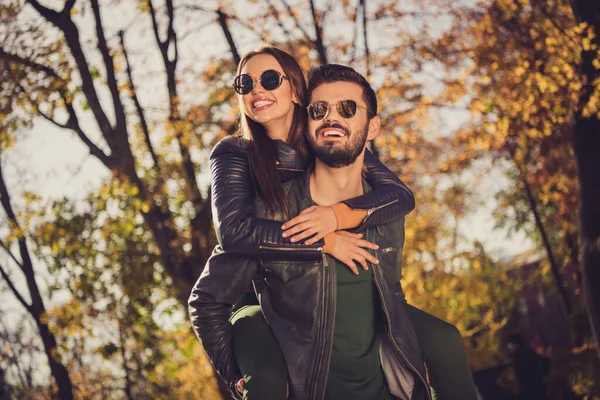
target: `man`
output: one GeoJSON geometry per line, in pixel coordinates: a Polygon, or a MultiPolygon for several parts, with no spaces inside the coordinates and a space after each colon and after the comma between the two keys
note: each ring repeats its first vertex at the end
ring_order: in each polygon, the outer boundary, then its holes
{"type": "MultiPolygon", "coordinates": [[[[321,261],[302,262],[295,260],[291,250],[287,259],[263,259],[259,266],[240,257],[239,264],[211,269],[209,265],[196,284],[190,299],[190,313],[195,330],[215,367],[232,388],[239,378],[231,348],[231,308],[251,280],[258,295],[263,313],[281,349],[285,362],[291,398],[296,400],[431,399],[421,349],[403,303],[404,296],[400,284],[404,224],[401,220],[361,232],[364,239],[377,244],[379,249],[370,252],[380,261],[355,274],[333,258],[323,253],[321,261]]],[[[305,175],[285,185],[291,217],[314,204],[328,206],[370,190],[361,175],[366,142],[378,136],[380,126],[375,93],[364,78],[349,67],[329,64],[312,71],[309,84],[309,121],[308,140],[316,158],[314,168],[309,168],[305,175]]],[[[256,208],[257,215],[282,220],[289,216],[267,214],[259,201],[256,208]]]]}

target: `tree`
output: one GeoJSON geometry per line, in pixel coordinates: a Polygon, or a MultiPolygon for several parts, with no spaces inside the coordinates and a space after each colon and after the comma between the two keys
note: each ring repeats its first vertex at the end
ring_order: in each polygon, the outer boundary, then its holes
{"type": "Polygon", "coordinates": [[[19,258],[13,252],[11,248],[12,243],[6,243],[0,240],[0,245],[16,265],[23,275],[27,289],[27,295],[23,294],[19,289],[10,275],[6,266],[0,264],[0,274],[14,296],[35,322],[41,340],[51,373],[58,390],[58,398],[68,400],[73,399],[73,386],[67,369],[63,363],[57,347],[56,336],[49,327],[46,314],[46,306],[37,282],[32,259],[26,238],[12,206],[10,196],[5,182],[1,154],[5,150],[0,148],[0,202],[8,220],[9,225],[13,230],[13,237],[18,249],[19,258]],[[25,300],[29,297],[30,301],[25,300]]]}
{"type": "Polygon", "coordinates": [[[576,20],[588,27],[591,33],[582,39],[580,71],[584,82],[579,95],[573,135],[573,147],[576,154],[580,193],[579,223],[581,247],[581,266],[583,274],[583,285],[590,323],[592,327],[597,354],[600,358],[600,295],[596,289],[600,283],[600,212],[597,206],[600,202],[600,178],[598,174],[600,167],[600,115],[598,101],[600,94],[600,6],[597,2],[574,0],[570,2],[576,20]]]}
{"type": "Polygon", "coordinates": [[[470,71],[469,76],[462,79],[467,93],[474,92],[469,102],[474,114],[471,123],[453,137],[452,144],[455,150],[444,162],[447,170],[464,168],[474,160],[489,157],[501,166],[509,161],[509,177],[516,183],[501,194],[502,206],[500,211],[512,208],[512,212],[503,214],[501,222],[519,228],[534,226],[536,231],[530,231],[547,253],[556,287],[561,295],[566,315],[573,313],[573,299],[567,291],[562,269],[567,262],[578,262],[578,244],[572,239],[576,236],[577,226],[572,210],[577,202],[579,186],[574,176],[575,163],[569,149],[572,134],[571,123],[578,107],[577,100],[583,81],[577,70],[580,59],[579,50],[589,38],[589,32],[577,24],[566,1],[543,2],[533,1],[491,1],[483,8],[458,15],[456,28],[442,38],[438,44],[439,56],[452,62],[455,67],[470,71]],[[462,43],[456,40],[458,33],[464,34],[462,43]]]}

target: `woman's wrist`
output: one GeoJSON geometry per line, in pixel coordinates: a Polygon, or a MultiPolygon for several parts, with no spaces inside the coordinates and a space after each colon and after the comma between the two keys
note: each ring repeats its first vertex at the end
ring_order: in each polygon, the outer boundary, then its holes
{"type": "Polygon", "coordinates": [[[324,243],[322,251],[327,254],[332,254],[332,253],[335,248],[336,241],[336,237],[335,232],[327,234],[324,238],[323,237],[324,243]]]}
{"type": "Polygon", "coordinates": [[[352,208],[345,204],[340,202],[329,207],[333,210],[337,221],[337,226],[336,230],[341,230],[355,228],[361,225],[363,221],[367,214],[367,210],[357,210],[352,208]]]}

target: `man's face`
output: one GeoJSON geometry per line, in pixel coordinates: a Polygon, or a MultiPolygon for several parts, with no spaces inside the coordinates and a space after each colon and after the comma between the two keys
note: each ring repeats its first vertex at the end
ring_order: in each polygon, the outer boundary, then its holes
{"type": "Polygon", "coordinates": [[[339,81],[341,82],[326,83],[319,86],[312,92],[310,103],[321,101],[329,104],[329,112],[324,119],[318,120],[308,119],[308,141],[317,159],[333,168],[338,168],[351,165],[364,150],[366,141],[375,137],[376,133],[371,136],[369,120],[361,86],[355,83],[339,81]],[[342,118],[335,107],[341,100],[352,100],[357,103],[356,114],[349,118],[342,118]]]}

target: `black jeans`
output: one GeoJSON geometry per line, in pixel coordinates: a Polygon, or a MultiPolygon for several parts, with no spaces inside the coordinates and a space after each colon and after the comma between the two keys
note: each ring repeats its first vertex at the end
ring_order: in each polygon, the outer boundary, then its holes
{"type": "MultiPolygon", "coordinates": [[[[239,308],[230,319],[233,325],[233,350],[240,370],[245,380],[244,400],[285,400],[287,391],[287,374],[285,362],[278,345],[258,305],[250,305],[239,308]]],[[[427,365],[429,379],[437,400],[477,400],[476,390],[459,331],[455,326],[417,308],[405,303],[406,310],[416,332],[427,365]]]]}

